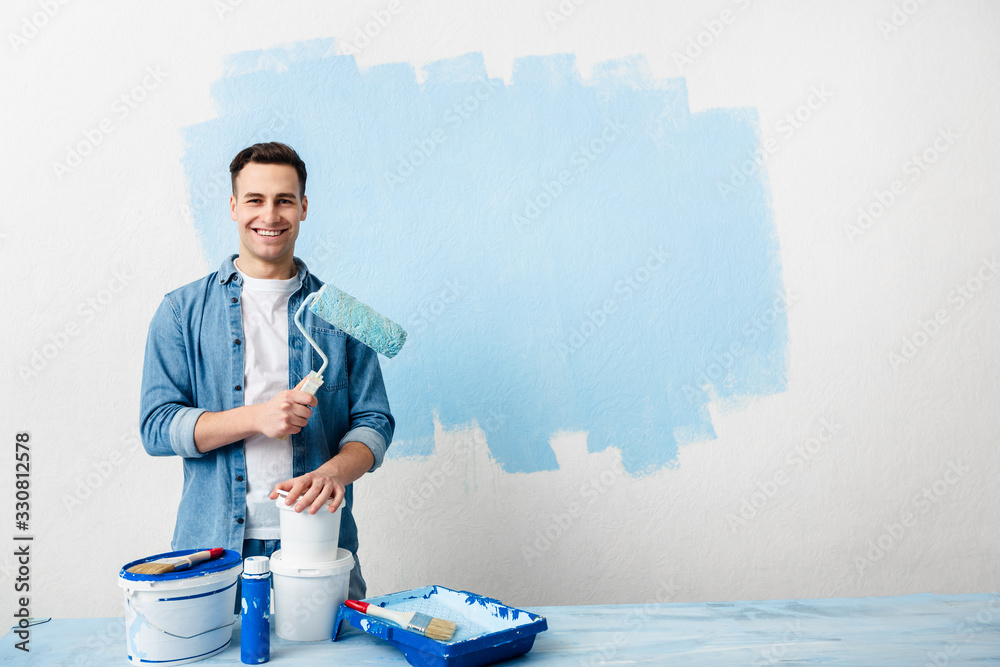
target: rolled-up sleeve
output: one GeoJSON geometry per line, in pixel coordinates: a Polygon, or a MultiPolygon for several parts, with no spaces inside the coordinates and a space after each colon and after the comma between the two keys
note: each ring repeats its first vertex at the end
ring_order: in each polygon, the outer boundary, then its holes
{"type": "Polygon", "coordinates": [[[361,442],[373,452],[374,463],[368,472],[374,471],[382,464],[394,431],[394,419],[391,414],[377,353],[367,346],[353,338],[349,338],[347,349],[348,375],[348,395],[350,418],[349,430],[341,440],[340,445],[352,441],[361,442]]]}
{"type": "Polygon", "coordinates": [[[189,459],[204,456],[194,445],[194,426],[204,409],[194,407],[192,379],[186,357],[184,336],[181,330],[180,319],[168,296],[163,299],[151,322],[146,345],[140,403],[140,431],[144,449],[153,456],[178,455],[189,459]]]}

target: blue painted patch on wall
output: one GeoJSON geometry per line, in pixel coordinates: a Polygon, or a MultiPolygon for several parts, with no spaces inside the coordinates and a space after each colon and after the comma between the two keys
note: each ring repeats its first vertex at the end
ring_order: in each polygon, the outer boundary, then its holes
{"type": "Polygon", "coordinates": [[[508,473],[556,469],[549,438],[558,431],[585,431],[590,452],[617,446],[631,475],[676,465],[679,444],[714,437],[708,400],[734,401],[781,392],[786,387],[787,307],[765,169],[758,169],[734,186],[731,173],[760,150],[759,123],[754,109],[715,109],[691,115],[684,79],[654,80],[640,57],[603,63],[584,81],[569,54],[518,59],[510,85],[488,76],[480,53],[428,64],[421,84],[409,64],[381,65],[362,70],[331,41],[319,40],[281,49],[236,54],[212,90],[219,118],[185,129],[185,166],[195,227],[209,265],[217,266],[236,244],[227,209],[228,163],[237,150],[257,141],[279,140],[294,146],[309,166],[309,217],[302,227],[296,250],[316,274],[398,321],[411,335],[401,356],[382,364],[398,430],[389,456],[426,456],[433,453],[434,415],[447,428],[480,425],[492,455],[508,473]]]}

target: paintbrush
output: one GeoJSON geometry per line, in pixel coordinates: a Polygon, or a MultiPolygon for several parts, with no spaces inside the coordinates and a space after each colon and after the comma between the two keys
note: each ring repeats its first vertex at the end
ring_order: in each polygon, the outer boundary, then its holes
{"type": "Polygon", "coordinates": [[[128,572],[137,574],[154,575],[160,575],[189,568],[198,563],[220,557],[225,553],[225,548],[215,548],[208,550],[204,550],[181,557],[141,563],[128,568],[128,572]]]}
{"type": "Polygon", "coordinates": [[[387,620],[405,629],[413,631],[439,641],[447,641],[452,638],[456,630],[456,623],[433,617],[420,612],[402,612],[390,610],[361,601],[348,599],[344,603],[347,607],[366,614],[387,620]]]}

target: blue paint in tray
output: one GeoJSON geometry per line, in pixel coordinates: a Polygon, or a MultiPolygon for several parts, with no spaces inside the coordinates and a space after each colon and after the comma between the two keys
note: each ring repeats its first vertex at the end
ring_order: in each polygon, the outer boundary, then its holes
{"type": "Polygon", "coordinates": [[[436,617],[454,621],[457,625],[456,635],[449,642],[440,642],[341,605],[336,626],[339,632],[341,621],[388,642],[401,651],[408,662],[416,667],[475,667],[492,664],[526,653],[531,649],[536,635],[548,628],[544,617],[504,605],[500,601],[465,591],[457,591],[439,586],[429,586],[367,599],[369,603],[397,611],[417,611],[436,617]]]}

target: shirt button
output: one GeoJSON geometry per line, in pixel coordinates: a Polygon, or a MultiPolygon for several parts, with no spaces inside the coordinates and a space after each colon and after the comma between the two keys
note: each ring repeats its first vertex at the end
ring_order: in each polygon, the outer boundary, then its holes
{"type": "Polygon", "coordinates": [[[241,340],[237,338],[234,342],[236,345],[240,345],[241,344],[241,340]]]}
{"type": "Polygon", "coordinates": [[[241,482],[242,482],[244,478],[243,477],[242,475],[238,475],[236,478],[236,481],[241,482]]]}
{"type": "Polygon", "coordinates": [[[242,386],[240,385],[236,385],[235,388],[236,391],[240,391],[242,390],[242,386]]]}
{"type": "Polygon", "coordinates": [[[237,522],[238,524],[242,524],[244,523],[244,519],[242,518],[237,518],[237,522]]]}
{"type": "Polygon", "coordinates": [[[231,299],[232,303],[236,303],[238,302],[238,298],[236,297],[232,297],[231,299]]]}

